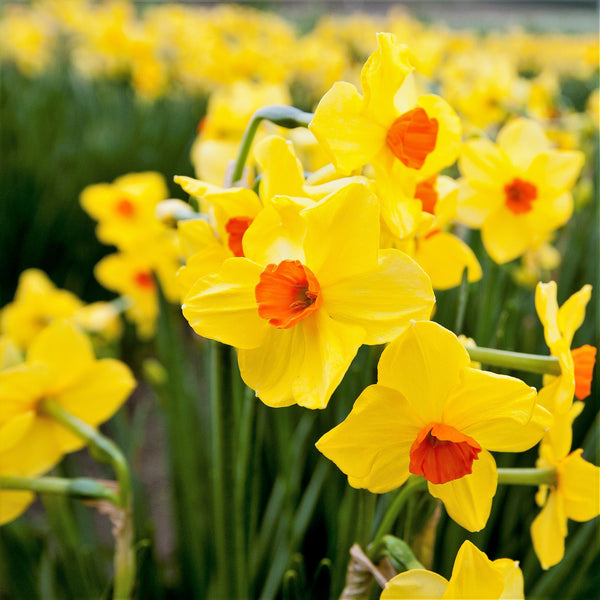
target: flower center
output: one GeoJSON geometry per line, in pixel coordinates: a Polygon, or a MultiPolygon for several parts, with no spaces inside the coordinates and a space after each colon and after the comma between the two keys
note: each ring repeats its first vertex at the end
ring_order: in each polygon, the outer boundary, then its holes
{"type": "Polygon", "coordinates": [[[437,174],[431,177],[418,183],[416,187],[415,197],[421,201],[422,205],[422,210],[433,215],[434,213],[435,206],[439,198],[435,185],[437,178],[437,174]]]}
{"type": "Polygon", "coordinates": [[[130,218],[134,216],[135,212],[135,207],[133,203],[129,199],[125,198],[120,198],[117,202],[115,206],[115,211],[121,216],[126,218],[130,218]]]}
{"type": "Polygon", "coordinates": [[[536,186],[528,182],[515,177],[512,182],[504,186],[505,198],[505,203],[508,209],[515,214],[522,214],[532,210],[532,203],[537,197],[537,190],[536,186]]]}
{"type": "Polygon", "coordinates": [[[575,396],[581,401],[591,393],[591,385],[597,350],[594,346],[587,345],[571,350],[571,354],[574,363],[575,383],[575,396]]]}
{"type": "Polygon", "coordinates": [[[255,295],[258,306],[258,313],[261,318],[268,319],[270,324],[279,329],[285,329],[291,327],[321,306],[322,302],[319,283],[310,269],[297,260],[285,260],[277,264],[268,264],[260,275],[260,280],[255,289],[255,295]]]}
{"type": "Polygon", "coordinates": [[[463,434],[453,427],[440,423],[430,423],[421,430],[411,448],[409,471],[414,474],[421,475],[434,484],[443,484],[472,473],[472,465],[482,448],[473,438],[463,434]]]}
{"type": "Polygon", "coordinates": [[[242,241],[245,232],[253,221],[253,218],[242,216],[240,217],[234,217],[228,220],[225,226],[225,229],[228,235],[228,247],[236,257],[244,257],[242,241]]]}
{"type": "Polygon", "coordinates": [[[428,155],[435,149],[438,131],[438,121],[434,118],[430,119],[423,108],[417,107],[402,114],[393,123],[388,131],[386,139],[388,145],[395,156],[407,167],[420,170],[428,155]]]}
{"type": "Polygon", "coordinates": [[[144,289],[153,289],[155,285],[153,277],[151,273],[146,271],[137,271],[134,276],[134,281],[137,286],[144,289]]]}

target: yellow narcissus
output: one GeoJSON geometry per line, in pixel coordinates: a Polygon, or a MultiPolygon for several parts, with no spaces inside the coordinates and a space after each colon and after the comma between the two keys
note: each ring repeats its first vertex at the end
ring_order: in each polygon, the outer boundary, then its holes
{"type": "Polygon", "coordinates": [[[567,414],[575,396],[581,401],[590,394],[593,371],[595,363],[596,348],[587,345],[571,350],[574,334],[584,321],[586,307],[591,297],[592,285],[586,285],[573,295],[559,308],[557,301],[557,289],[556,282],[552,281],[545,284],[540,282],[536,289],[535,302],[537,314],[544,328],[545,339],[552,355],[559,359],[561,374],[557,377],[546,376],[544,380],[545,387],[540,390],[539,399],[543,406],[554,413],[567,414]]]}
{"type": "Polygon", "coordinates": [[[450,516],[469,531],[478,531],[486,525],[497,484],[496,462],[489,451],[521,452],[535,445],[541,438],[550,419],[549,412],[536,405],[536,391],[517,379],[471,368],[469,355],[455,335],[435,322],[415,322],[382,352],[378,370],[378,383],[365,389],[344,421],[326,434],[317,443],[317,448],[347,474],[349,485],[379,493],[385,493],[402,485],[411,473],[426,477],[431,494],[443,502],[450,516]]]}
{"type": "Polygon", "coordinates": [[[492,561],[467,539],[462,545],[457,554],[451,576],[449,581],[437,573],[421,569],[413,569],[400,574],[388,581],[379,600],[425,600],[448,599],[464,600],[468,599],[481,600],[524,600],[524,588],[523,576],[517,562],[509,559],[499,559],[492,561]]]}
{"type": "Polygon", "coordinates": [[[411,74],[410,50],[404,45],[398,44],[392,34],[382,33],[377,35],[378,47],[365,64],[361,73],[362,97],[353,85],[339,81],[322,97],[309,128],[327,151],[333,163],[341,173],[347,174],[367,164],[373,165],[384,218],[392,232],[401,237],[409,233],[405,217],[395,213],[407,209],[404,203],[398,206],[397,190],[403,188],[413,179],[431,176],[455,161],[459,149],[461,128],[458,117],[443,99],[431,94],[419,95],[411,74]]]}
{"type": "Polygon", "coordinates": [[[499,132],[496,144],[484,139],[472,140],[464,144],[459,159],[459,166],[463,176],[459,193],[457,220],[472,228],[480,228],[484,245],[489,255],[498,263],[504,263],[519,257],[529,248],[535,247],[553,231],[565,223],[572,214],[573,202],[570,190],[578,175],[584,160],[583,154],[577,151],[553,150],[541,126],[534,121],[523,119],[514,119],[499,132]]]}
{"type": "MultiPolygon", "coordinates": [[[[0,473],[6,475],[37,476],[52,468],[64,454],[81,448],[85,443],[51,418],[44,416],[41,404],[45,399],[51,400],[91,426],[97,426],[110,418],[127,398],[135,386],[135,381],[129,369],[125,364],[113,359],[96,360],[89,339],[68,321],[58,319],[42,331],[31,343],[25,362],[0,372],[0,473]]],[[[31,497],[21,492],[1,492],[0,507],[0,523],[10,520],[26,507],[31,497]]]]}
{"type": "Polygon", "coordinates": [[[600,468],[582,458],[583,451],[579,449],[570,452],[572,441],[572,422],[583,408],[583,402],[575,402],[571,407],[569,413],[556,415],[554,423],[543,439],[539,449],[540,456],[536,463],[537,468],[554,467],[556,470],[556,483],[550,486],[541,486],[536,496],[537,504],[543,508],[531,525],[531,533],[534,549],[543,568],[547,569],[561,561],[564,555],[568,518],[580,522],[591,520],[600,514],[600,468]]]}
{"type": "Polygon", "coordinates": [[[236,347],[242,377],[264,403],[273,406],[284,406],[296,403],[309,408],[324,408],[361,345],[389,342],[406,327],[410,319],[428,319],[432,309],[434,298],[429,279],[414,261],[398,250],[379,250],[379,216],[377,202],[365,184],[353,182],[339,189],[320,201],[307,206],[291,198],[276,195],[249,227],[243,240],[244,257],[226,259],[218,273],[206,276],[197,281],[184,300],[183,314],[197,333],[236,347]]]}

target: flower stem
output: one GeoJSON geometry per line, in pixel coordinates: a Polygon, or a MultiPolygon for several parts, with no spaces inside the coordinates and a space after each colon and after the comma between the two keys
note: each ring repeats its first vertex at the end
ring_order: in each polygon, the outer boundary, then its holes
{"type": "Polygon", "coordinates": [[[115,504],[119,504],[119,499],[115,493],[94,479],[88,478],[76,478],[40,477],[32,478],[28,477],[6,476],[0,476],[0,490],[10,490],[27,491],[40,494],[52,494],[67,495],[75,498],[89,500],[106,500],[115,504]]]}
{"type": "Polygon", "coordinates": [[[251,118],[246,128],[231,176],[231,185],[241,179],[248,155],[254,138],[260,124],[264,120],[268,120],[282,127],[288,128],[307,127],[313,117],[313,113],[307,113],[294,107],[282,105],[271,105],[262,107],[255,112],[251,118]]]}
{"type": "Polygon", "coordinates": [[[497,471],[499,484],[540,486],[538,485],[556,485],[557,479],[557,475],[556,468],[551,467],[545,468],[499,468],[497,471]]]}
{"type": "Polygon", "coordinates": [[[561,374],[558,358],[551,356],[544,356],[514,352],[482,347],[466,348],[472,360],[495,366],[535,373],[548,374],[557,376],[561,374]]]}

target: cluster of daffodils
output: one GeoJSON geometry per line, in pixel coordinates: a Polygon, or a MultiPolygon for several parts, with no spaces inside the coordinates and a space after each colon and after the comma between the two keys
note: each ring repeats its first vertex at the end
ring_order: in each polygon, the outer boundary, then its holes
{"type": "MultiPolygon", "coordinates": [[[[574,331],[582,324],[590,285],[557,310],[555,284],[539,284],[536,302],[552,354],[560,364],[559,374],[539,392],[518,379],[477,369],[457,335],[430,320],[435,301],[433,290],[458,286],[464,278],[475,283],[483,272],[472,250],[451,229],[456,222],[481,229],[484,246],[495,261],[502,264],[547,241],[573,212],[570,190],[583,164],[582,152],[554,149],[538,122],[515,118],[501,130],[496,143],[482,138],[461,144],[461,120],[443,98],[420,91],[409,50],[388,33],[380,33],[377,50],[368,59],[361,72],[362,94],[350,83],[338,82],[325,94],[312,117],[291,109],[288,126],[305,122],[328,163],[306,176],[292,131],[287,138],[264,131],[251,151],[249,168],[242,172],[240,160],[225,168],[226,186],[182,176],[174,178],[201,209],[197,216],[179,222],[178,231],[187,260],[176,276],[184,291],[183,314],[196,333],[236,348],[241,377],[264,403],[275,408],[293,404],[324,409],[362,344],[386,344],[378,365],[378,382],[365,389],[344,421],[319,439],[316,447],[348,476],[349,485],[381,494],[401,487],[409,478],[425,479],[431,496],[441,499],[449,515],[468,531],[479,531],[486,525],[500,478],[492,452],[523,452],[541,442],[538,467],[546,476],[537,498],[544,508],[532,526],[533,543],[544,569],[562,559],[567,517],[585,521],[599,514],[600,469],[581,459],[581,449],[570,453],[571,422],[579,410],[572,398],[588,394],[595,354],[591,347],[570,351],[574,331]],[[440,173],[457,160],[462,176],[458,181],[440,173]]],[[[389,582],[381,598],[448,597],[523,598],[522,575],[512,560],[491,561],[469,543],[461,548],[450,582],[429,571],[403,573],[389,582]]],[[[282,124],[285,107],[273,106],[272,121],[282,124]]],[[[269,119],[269,106],[256,114],[269,119]]],[[[256,115],[248,129],[256,132],[256,115]]]]}

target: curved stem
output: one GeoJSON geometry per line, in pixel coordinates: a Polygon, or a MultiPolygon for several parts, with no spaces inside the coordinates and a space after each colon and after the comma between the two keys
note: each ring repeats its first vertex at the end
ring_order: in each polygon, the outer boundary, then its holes
{"type": "Polygon", "coordinates": [[[116,494],[96,480],[89,478],[79,478],[39,477],[35,478],[29,477],[6,476],[0,476],[0,490],[27,491],[40,494],[52,494],[67,495],[75,498],[87,500],[106,500],[114,504],[118,504],[119,500],[116,494]]]}
{"type": "Polygon", "coordinates": [[[383,538],[391,529],[395,520],[409,498],[414,492],[426,489],[426,480],[420,476],[414,478],[410,478],[400,490],[387,510],[378,528],[368,549],[368,555],[372,560],[377,554],[382,543],[383,538]]]}
{"type": "Polygon", "coordinates": [[[535,373],[548,374],[557,376],[561,374],[558,358],[551,356],[544,356],[507,351],[482,347],[466,348],[472,360],[495,366],[535,373]]]}
{"type": "Polygon", "coordinates": [[[294,107],[282,105],[271,105],[260,108],[254,113],[249,122],[244,133],[233,170],[231,176],[231,181],[226,183],[226,186],[232,184],[241,179],[248,155],[253,141],[259,126],[263,120],[268,120],[282,127],[288,128],[307,127],[313,117],[313,113],[307,113],[294,107]]]}
{"type": "Polygon", "coordinates": [[[555,467],[549,467],[545,468],[498,468],[498,484],[523,485],[530,485],[534,486],[545,485],[556,485],[557,481],[557,472],[555,467]]]}

